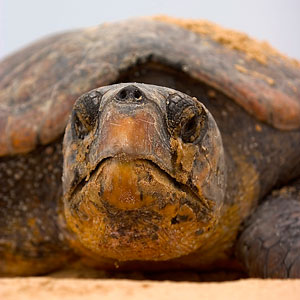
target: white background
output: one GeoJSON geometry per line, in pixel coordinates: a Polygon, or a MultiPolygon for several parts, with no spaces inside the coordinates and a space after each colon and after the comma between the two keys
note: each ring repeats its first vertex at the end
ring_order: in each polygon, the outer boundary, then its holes
{"type": "Polygon", "coordinates": [[[200,18],[210,20],[226,27],[243,31],[260,40],[266,40],[282,52],[300,60],[300,0],[201,0],[149,0],[145,1],[141,0],[108,0],[104,1],[88,0],[81,1],[73,0],[0,0],[0,58],[16,50],[34,40],[51,33],[63,30],[78,28],[86,26],[96,25],[105,21],[111,21],[125,19],[129,17],[159,14],[168,14],[173,16],[191,18],[200,18]]]}

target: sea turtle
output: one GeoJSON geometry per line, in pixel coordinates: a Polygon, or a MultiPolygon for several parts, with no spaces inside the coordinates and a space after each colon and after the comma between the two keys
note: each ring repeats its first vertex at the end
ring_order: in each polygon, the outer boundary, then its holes
{"type": "Polygon", "coordinates": [[[78,258],[97,268],[129,270],[179,270],[244,269],[250,276],[267,277],[300,277],[300,67],[298,62],[283,56],[264,43],[259,43],[242,34],[227,30],[206,22],[175,19],[161,16],[135,19],[60,34],[41,40],[3,60],[0,65],[0,180],[0,274],[5,275],[30,275],[50,272],[78,258]]]}

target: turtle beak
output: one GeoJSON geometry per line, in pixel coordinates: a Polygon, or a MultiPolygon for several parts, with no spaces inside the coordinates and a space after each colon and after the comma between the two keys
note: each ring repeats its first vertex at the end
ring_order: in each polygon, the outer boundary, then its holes
{"type": "Polygon", "coordinates": [[[105,158],[116,158],[128,160],[141,159],[149,160],[171,175],[172,173],[171,153],[168,133],[163,124],[162,116],[159,113],[154,105],[148,104],[142,106],[142,109],[139,108],[139,104],[132,103],[128,104],[111,102],[107,105],[101,113],[99,130],[95,144],[95,149],[91,149],[95,154],[96,161],[94,162],[98,164],[105,158]]]}

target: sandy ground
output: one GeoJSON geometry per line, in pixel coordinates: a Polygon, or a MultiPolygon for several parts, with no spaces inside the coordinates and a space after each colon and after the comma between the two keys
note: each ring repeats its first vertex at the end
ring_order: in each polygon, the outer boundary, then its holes
{"type": "Polygon", "coordinates": [[[236,271],[215,271],[202,273],[191,271],[171,271],[155,273],[131,271],[131,272],[97,270],[83,265],[79,262],[75,262],[67,267],[52,273],[47,276],[35,277],[4,278],[0,279],[0,300],[46,300],[67,299],[73,300],[82,299],[87,300],[99,299],[103,300],[110,299],[155,299],[190,300],[194,299],[201,300],[213,300],[217,299],[244,300],[253,299],[257,300],[294,299],[300,300],[300,280],[270,280],[246,279],[246,274],[236,271]]]}
{"type": "Polygon", "coordinates": [[[0,300],[29,300],[42,299],[49,300],[64,299],[68,300],[87,299],[91,300],[96,299],[163,299],[181,300],[186,299],[202,299],[200,300],[213,299],[231,300],[266,299],[270,300],[281,299],[300,299],[300,280],[262,280],[248,279],[218,283],[207,283],[177,282],[164,281],[160,282],[156,281],[142,281],[114,279],[66,279],[47,277],[0,279],[0,300]]]}

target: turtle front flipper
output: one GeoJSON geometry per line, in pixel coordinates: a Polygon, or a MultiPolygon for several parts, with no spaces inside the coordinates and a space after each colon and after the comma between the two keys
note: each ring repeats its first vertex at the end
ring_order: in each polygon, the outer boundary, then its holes
{"type": "Polygon", "coordinates": [[[60,267],[68,261],[73,256],[72,252],[65,241],[65,236],[63,232],[63,219],[60,214],[59,201],[61,197],[61,178],[62,166],[61,139],[46,146],[41,146],[30,153],[0,158],[0,276],[31,275],[35,275],[47,273],[60,267]]]}
{"type": "Polygon", "coordinates": [[[250,276],[267,278],[300,278],[300,180],[297,180],[293,185],[286,187],[274,192],[268,197],[266,202],[259,207],[256,212],[246,223],[246,228],[242,233],[237,244],[237,254],[239,258],[243,263],[248,271],[250,276]]]}

